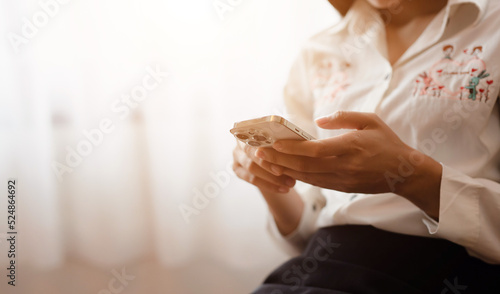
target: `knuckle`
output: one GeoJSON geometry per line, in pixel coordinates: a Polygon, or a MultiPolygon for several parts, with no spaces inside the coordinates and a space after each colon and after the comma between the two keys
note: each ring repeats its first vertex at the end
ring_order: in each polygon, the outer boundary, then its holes
{"type": "Polygon", "coordinates": [[[361,144],[362,138],[358,131],[352,131],[354,132],[350,135],[348,140],[347,140],[350,147],[355,150],[359,149],[361,144]]]}
{"type": "Polygon", "coordinates": [[[334,119],[337,120],[344,120],[346,118],[347,112],[348,111],[341,110],[337,111],[334,115],[334,119]]]}
{"type": "Polygon", "coordinates": [[[359,131],[353,131],[351,138],[352,142],[355,143],[359,143],[361,139],[361,134],[360,136],[359,131]]]}
{"type": "Polygon", "coordinates": [[[326,144],[324,142],[320,141],[319,140],[312,150],[312,154],[314,157],[318,157],[322,156],[325,152],[327,148],[326,144]]]}

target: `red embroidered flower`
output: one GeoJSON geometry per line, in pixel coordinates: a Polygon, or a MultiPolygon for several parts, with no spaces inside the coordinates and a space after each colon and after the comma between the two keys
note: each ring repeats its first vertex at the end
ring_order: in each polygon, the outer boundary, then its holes
{"type": "Polygon", "coordinates": [[[482,94],[485,90],[483,89],[479,89],[479,90],[482,94]]]}
{"type": "Polygon", "coordinates": [[[488,80],[487,83],[489,85],[491,85],[493,82],[493,80],[488,80]]]}

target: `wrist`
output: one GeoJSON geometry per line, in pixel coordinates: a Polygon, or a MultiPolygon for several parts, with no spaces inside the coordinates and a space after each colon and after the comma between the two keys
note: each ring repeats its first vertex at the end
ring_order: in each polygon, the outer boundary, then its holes
{"type": "Polygon", "coordinates": [[[263,196],[268,206],[268,208],[274,219],[280,233],[285,236],[294,231],[299,225],[302,214],[304,208],[304,204],[299,194],[293,188],[287,193],[275,193],[259,189],[263,196]]]}
{"type": "Polygon", "coordinates": [[[410,173],[396,189],[395,193],[405,198],[413,203],[434,219],[438,220],[439,216],[441,179],[442,175],[442,168],[441,164],[430,157],[415,149],[412,149],[404,156],[411,165],[410,173]]]}

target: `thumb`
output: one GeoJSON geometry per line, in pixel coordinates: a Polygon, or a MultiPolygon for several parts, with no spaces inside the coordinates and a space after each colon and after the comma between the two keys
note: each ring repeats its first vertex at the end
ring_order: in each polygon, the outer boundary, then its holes
{"type": "Polygon", "coordinates": [[[379,119],[377,115],[373,113],[369,113],[349,111],[337,111],[336,113],[327,116],[321,117],[315,120],[316,124],[321,128],[326,129],[355,129],[359,130],[371,128],[377,125],[379,119]]]}

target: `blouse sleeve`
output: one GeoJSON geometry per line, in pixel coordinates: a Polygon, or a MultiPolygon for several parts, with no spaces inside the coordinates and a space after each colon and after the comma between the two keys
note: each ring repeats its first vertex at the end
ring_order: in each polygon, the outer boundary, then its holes
{"type": "Polygon", "coordinates": [[[463,246],[467,249],[470,254],[487,262],[500,264],[500,184],[494,181],[486,179],[470,177],[454,169],[443,165],[442,179],[441,184],[439,223],[426,215],[424,222],[428,229],[430,234],[446,239],[463,246]]]}

